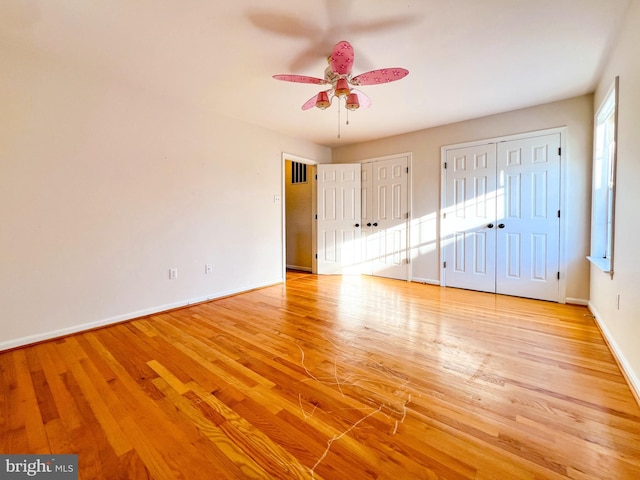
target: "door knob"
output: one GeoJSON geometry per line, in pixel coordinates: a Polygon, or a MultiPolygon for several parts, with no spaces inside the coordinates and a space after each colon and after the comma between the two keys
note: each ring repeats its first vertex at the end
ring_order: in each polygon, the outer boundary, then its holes
{"type": "Polygon", "coordinates": [[[367,223],[368,228],[369,227],[373,226],[372,225],[371,222],[367,223]]]}
{"type": "Polygon", "coordinates": [[[374,225],[372,226],[377,227],[378,225],[378,223],[376,222],[372,224],[374,225]]]}
{"type": "Polygon", "coordinates": [[[489,223],[487,226],[487,228],[491,228],[490,229],[494,227],[494,224],[493,223],[489,223]]]}
{"type": "Polygon", "coordinates": [[[505,224],[501,223],[498,225],[498,229],[499,228],[501,229],[505,227],[505,224]]]}
{"type": "Polygon", "coordinates": [[[360,225],[361,224],[357,223],[356,222],[355,227],[360,227],[360,225]]]}

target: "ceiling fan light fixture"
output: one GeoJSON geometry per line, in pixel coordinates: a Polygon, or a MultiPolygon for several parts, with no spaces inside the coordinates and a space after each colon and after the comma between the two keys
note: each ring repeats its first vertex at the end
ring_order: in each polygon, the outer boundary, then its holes
{"type": "Polygon", "coordinates": [[[347,97],[346,102],[346,108],[353,111],[354,110],[358,109],[360,106],[359,102],[358,95],[354,93],[350,93],[347,97]]]}
{"type": "MultiPolygon", "coordinates": [[[[362,107],[367,108],[371,106],[371,99],[361,91],[354,87],[362,85],[370,85],[387,83],[399,80],[408,75],[409,70],[397,67],[391,68],[382,68],[362,73],[356,76],[352,76],[352,68],[354,60],[354,50],[350,43],[344,40],[334,45],[331,55],[327,59],[329,64],[325,69],[324,78],[293,74],[280,74],[272,76],[277,80],[298,83],[321,85],[330,85],[329,89],[312,96],[300,107],[305,111],[315,107],[324,110],[331,106],[334,97],[338,97],[338,125],[340,125],[340,115],[342,99],[347,110],[347,120],[345,124],[349,125],[348,112],[356,110],[362,107]]],[[[338,138],[340,138],[340,132],[338,128],[338,138]]]]}
{"type": "Polygon", "coordinates": [[[349,95],[350,93],[350,89],[347,80],[344,78],[340,78],[337,82],[335,88],[335,95],[340,97],[344,97],[349,95]]]}
{"type": "Polygon", "coordinates": [[[316,107],[324,110],[325,109],[330,106],[330,102],[328,98],[328,95],[326,91],[325,91],[318,93],[316,100],[316,107]]]}

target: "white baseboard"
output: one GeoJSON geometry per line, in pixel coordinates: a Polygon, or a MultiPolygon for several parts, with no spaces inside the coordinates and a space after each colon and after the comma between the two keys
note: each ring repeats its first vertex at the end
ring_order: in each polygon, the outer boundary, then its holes
{"type": "Polygon", "coordinates": [[[312,272],[312,268],[311,267],[307,267],[292,265],[286,265],[287,270],[288,269],[307,272],[312,272]]]}
{"type": "Polygon", "coordinates": [[[602,318],[594,307],[591,302],[588,302],[588,307],[595,319],[601,332],[602,332],[606,342],[619,365],[638,403],[640,404],[640,380],[626,359],[626,358],[613,337],[602,318]]]}
{"type": "Polygon", "coordinates": [[[589,301],[585,299],[582,299],[570,297],[566,297],[565,302],[568,304],[587,306],[589,305],[589,301]]]}
{"type": "Polygon", "coordinates": [[[93,329],[139,318],[187,306],[233,295],[277,284],[282,283],[283,279],[280,279],[260,284],[250,285],[235,289],[219,292],[204,296],[185,300],[128,313],[87,323],[80,324],[64,328],[4,341],[0,343],[0,351],[11,349],[61,337],[93,329]]]}
{"type": "Polygon", "coordinates": [[[440,281],[431,279],[416,277],[411,277],[411,281],[414,282],[427,284],[432,285],[440,286],[440,281]]]}

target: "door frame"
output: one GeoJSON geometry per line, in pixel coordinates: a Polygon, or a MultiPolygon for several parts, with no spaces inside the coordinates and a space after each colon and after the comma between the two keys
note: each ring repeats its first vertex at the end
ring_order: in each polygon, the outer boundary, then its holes
{"type": "Polygon", "coordinates": [[[566,219],[567,193],[567,143],[567,126],[525,132],[447,145],[441,146],[441,180],[440,184],[441,196],[438,219],[438,231],[440,258],[440,285],[446,287],[446,275],[444,264],[445,258],[443,245],[445,240],[441,225],[443,218],[443,210],[446,203],[446,170],[444,166],[448,150],[502,142],[522,139],[559,133],[560,137],[561,154],[560,163],[560,186],[559,199],[561,212],[559,234],[559,268],[560,274],[558,296],[558,303],[566,303],[567,257],[566,253],[567,223],[566,219]]]}
{"type": "Polygon", "coordinates": [[[281,157],[281,232],[282,258],[282,281],[286,281],[287,256],[286,255],[286,197],[285,193],[286,189],[286,161],[305,163],[311,167],[307,177],[312,184],[312,206],[311,210],[312,220],[312,230],[311,234],[312,240],[312,256],[311,260],[312,266],[312,273],[317,273],[317,262],[314,254],[317,250],[317,240],[315,214],[317,209],[316,202],[316,193],[317,184],[315,180],[316,168],[320,162],[306,157],[282,152],[281,157]]]}

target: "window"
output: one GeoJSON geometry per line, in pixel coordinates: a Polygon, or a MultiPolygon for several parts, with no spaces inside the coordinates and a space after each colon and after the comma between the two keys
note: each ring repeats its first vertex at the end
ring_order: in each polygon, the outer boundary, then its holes
{"type": "Polygon", "coordinates": [[[292,169],[291,184],[307,183],[307,164],[298,162],[292,162],[292,169]]]}
{"type": "Polygon", "coordinates": [[[614,219],[615,207],[616,152],[617,132],[618,92],[619,80],[617,76],[614,82],[595,115],[593,169],[592,200],[591,251],[588,259],[605,272],[613,276],[613,258],[615,223],[614,219]]]}

